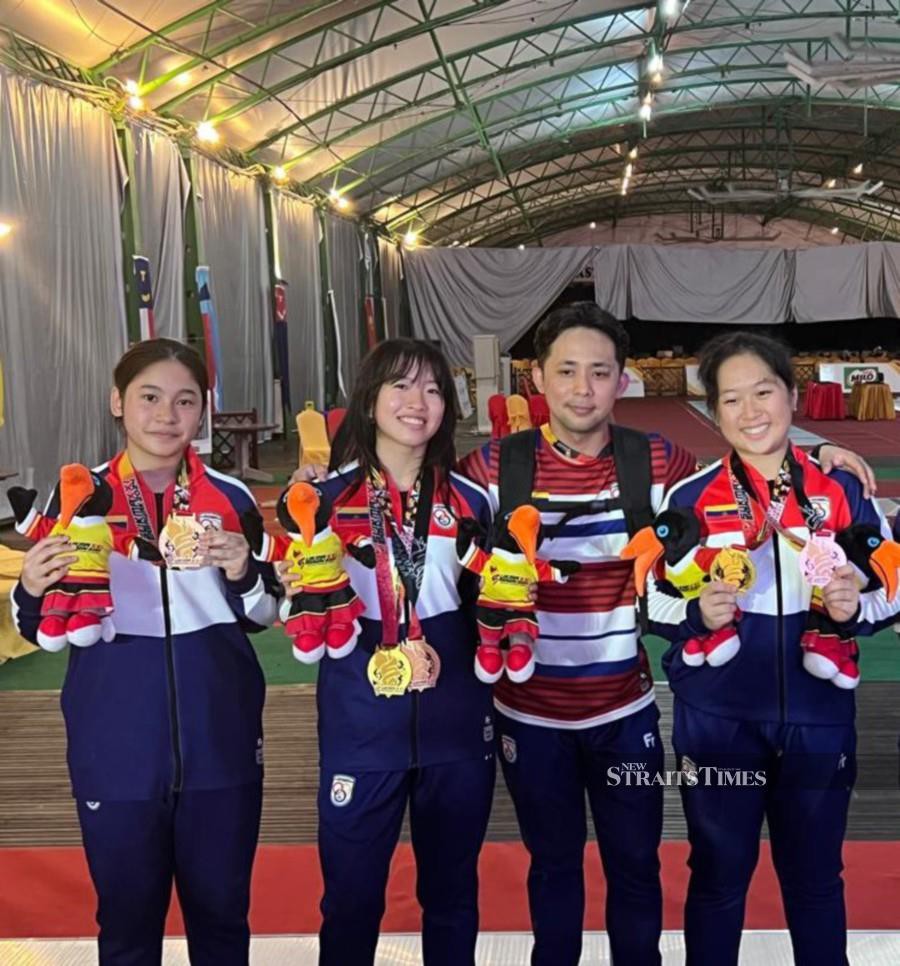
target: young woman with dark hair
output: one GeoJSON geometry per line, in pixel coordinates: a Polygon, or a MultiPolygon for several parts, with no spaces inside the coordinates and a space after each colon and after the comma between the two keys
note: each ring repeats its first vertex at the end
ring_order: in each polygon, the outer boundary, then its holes
{"type": "MultiPolygon", "coordinates": [[[[171,339],[153,339],[138,344],[123,355],[115,370],[110,407],[124,434],[124,450],[90,474],[95,493],[102,492],[109,510],[88,520],[138,535],[150,546],[189,527],[188,551],[178,559],[191,569],[173,569],[150,560],[108,555],[115,634],[87,647],[72,647],[61,699],[68,737],[67,759],[88,864],[98,900],[100,966],[160,966],[165,921],[174,882],[178,891],[192,966],[247,966],[249,959],[248,907],[262,796],[264,678],[247,634],[275,622],[277,583],[269,565],[255,563],[242,530],[249,517],[261,522],[253,496],[241,482],[204,466],[191,447],[205,409],[207,377],[203,362],[192,349],[171,339]]],[[[75,558],[68,538],[48,535],[26,553],[21,577],[12,594],[16,624],[23,637],[36,642],[43,595],[68,573],[75,558]]],[[[19,526],[26,535],[35,533],[41,519],[34,510],[19,526]]],[[[59,517],[59,493],[51,498],[45,517],[59,517]]],[[[100,547],[78,545],[81,553],[97,553],[100,547]]],[[[29,503],[36,493],[19,493],[29,503]]]]}
{"type": "Polygon", "coordinates": [[[371,966],[374,960],[390,864],[407,806],[417,869],[417,895],[422,908],[423,961],[428,966],[473,966],[478,925],[477,862],[491,806],[495,771],[491,689],[477,681],[471,667],[477,638],[472,613],[462,607],[471,583],[456,555],[457,519],[476,518],[486,529],[491,518],[486,493],[453,472],[455,404],[451,372],[441,352],[424,340],[398,339],[382,342],[363,360],[332,454],[332,473],[318,487],[333,506],[332,527],[345,541],[372,541],[377,566],[371,571],[348,557],[344,564],[366,609],[357,646],[350,656],[320,664],[317,694],[320,745],[319,846],[325,889],[321,905],[320,962],[323,966],[371,966]]]}
{"type": "Polygon", "coordinates": [[[651,629],[673,642],[662,662],[675,696],[673,743],[684,780],[681,789],[691,845],[691,875],[685,914],[687,966],[737,966],[747,890],[758,858],[761,827],[765,817],[797,966],[845,966],[847,961],[841,851],[856,768],[854,685],[858,682],[856,634],[869,634],[889,623],[896,608],[880,588],[861,594],[855,571],[838,552],[829,555],[829,566],[817,573],[810,563],[853,524],[867,525],[873,548],[890,535],[883,517],[855,477],[840,469],[827,474],[789,439],[797,396],[787,348],[766,336],[728,332],[710,341],[701,354],[700,372],[712,413],[730,451],[724,458],[671,488],[663,508],[695,513],[707,548],[732,548],[729,564],[742,583],[712,578],[698,598],[686,603],[664,592],[665,584],[650,593],[651,629]],[[739,641],[730,658],[698,663],[684,645],[731,626],[739,641]]]}

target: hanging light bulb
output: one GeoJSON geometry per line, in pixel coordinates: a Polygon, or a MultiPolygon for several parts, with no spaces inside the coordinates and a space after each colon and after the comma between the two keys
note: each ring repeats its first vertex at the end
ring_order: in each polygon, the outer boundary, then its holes
{"type": "Polygon", "coordinates": [[[860,162],[852,169],[854,174],[858,175],[862,174],[863,170],[863,164],[864,163],[860,162]]]}
{"type": "Polygon", "coordinates": [[[625,196],[627,193],[629,185],[629,179],[625,178],[627,179],[623,179],[621,187],[621,195],[625,196]]]}
{"type": "Polygon", "coordinates": [[[130,95],[137,95],[139,92],[139,87],[137,83],[133,79],[129,79],[125,81],[124,87],[126,92],[130,95]]]}
{"type": "Polygon", "coordinates": [[[142,98],[136,94],[129,96],[128,103],[129,106],[132,110],[139,111],[144,108],[144,102],[142,98]]]}
{"type": "Polygon", "coordinates": [[[203,121],[198,124],[196,128],[196,135],[199,141],[209,143],[217,143],[220,139],[219,133],[213,124],[207,121],[203,121]]]}
{"type": "Polygon", "coordinates": [[[336,204],[340,210],[347,210],[350,205],[348,199],[343,196],[338,197],[336,204]]]}
{"type": "Polygon", "coordinates": [[[595,221],[591,221],[589,226],[591,230],[596,230],[597,225],[595,221]]]}
{"type": "Polygon", "coordinates": [[[827,188],[832,188],[836,187],[836,179],[834,178],[830,178],[827,183],[827,188]]]}
{"type": "Polygon", "coordinates": [[[679,0],[660,0],[660,11],[663,17],[669,20],[674,19],[677,17],[680,11],[680,5],[679,0]]]}
{"type": "Polygon", "coordinates": [[[650,121],[652,114],[652,96],[648,93],[645,97],[639,109],[639,117],[646,122],[650,121]]]}
{"type": "Polygon", "coordinates": [[[190,71],[185,71],[175,76],[175,83],[180,87],[185,88],[190,84],[192,77],[190,71]]]}
{"type": "Polygon", "coordinates": [[[634,145],[628,153],[628,157],[632,160],[635,160],[638,156],[638,147],[634,145]]]}
{"type": "Polygon", "coordinates": [[[630,161],[625,165],[624,174],[626,179],[630,178],[633,173],[633,165],[630,161]]]}
{"type": "Polygon", "coordinates": [[[658,52],[654,52],[648,59],[647,64],[647,70],[648,74],[655,75],[660,74],[663,69],[664,63],[662,54],[658,52]]]}
{"type": "Polygon", "coordinates": [[[525,249],[525,245],[521,243],[517,246],[517,247],[519,251],[524,251],[525,249]]]}
{"type": "Polygon", "coordinates": [[[836,235],[839,231],[839,227],[835,226],[830,229],[830,233],[834,235],[836,235]]]}
{"type": "Polygon", "coordinates": [[[418,241],[418,233],[412,229],[406,232],[403,238],[403,242],[406,247],[415,247],[418,241]]]}
{"type": "Polygon", "coordinates": [[[0,221],[0,241],[4,240],[12,233],[13,227],[10,223],[0,221]]]}
{"type": "Polygon", "coordinates": [[[279,165],[272,170],[271,176],[273,180],[278,183],[283,183],[288,180],[288,176],[287,172],[283,166],[279,165]]]}

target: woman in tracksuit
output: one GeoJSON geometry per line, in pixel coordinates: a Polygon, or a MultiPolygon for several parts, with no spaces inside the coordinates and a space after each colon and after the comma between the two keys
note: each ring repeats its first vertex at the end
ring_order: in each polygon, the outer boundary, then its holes
{"type": "MultiPolygon", "coordinates": [[[[651,628],[673,642],[663,661],[674,696],[673,742],[681,772],[681,789],[691,847],[691,875],[685,913],[687,966],[731,966],[737,964],[747,890],[758,858],[761,825],[765,816],[797,966],[845,966],[846,930],[841,854],[850,797],[856,774],[853,677],[858,673],[851,662],[840,679],[842,688],[805,670],[800,639],[808,625],[812,589],[801,577],[801,550],[813,531],[824,538],[854,523],[872,524],[888,538],[886,523],[873,501],[864,499],[859,481],[842,470],[824,476],[817,464],[789,442],[792,411],[798,399],[787,349],[767,337],[739,332],[714,338],[704,349],[700,370],[709,409],[732,450],[727,456],[671,489],[668,508],[694,508],[708,547],[737,547],[748,554],[754,573],[739,598],[733,585],[712,579],[698,598],[686,604],[665,594],[665,583],[650,595],[651,628]],[[684,643],[725,627],[735,619],[741,646],[734,657],[718,666],[688,664],[681,658],[684,643]]],[[[852,566],[837,567],[822,593],[824,608],[842,637],[870,633],[889,622],[893,609],[881,589],[861,595],[852,566]]]]}
{"type": "MultiPolygon", "coordinates": [[[[203,466],[190,445],[202,418],[207,394],[207,372],[197,353],[176,341],[160,339],[139,343],[124,355],[115,370],[112,409],[125,434],[125,449],[94,473],[98,487],[109,486],[113,500],[106,522],[143,539],[145,548],[158,543],[161,529],[174,517],[191,518],[203,532],[196,542],[197,569],[170,569],[151,560],[109,556],[115,637],[87,647],[72,647],[61,700],[68,738],[68,763],[90,872],[98,897],[100,966],[160,966],[164,925],[174,879],[184,917],[192,966],[247,966],[249,945],[248,911],[251,870],[257,841],[262,791],[264,679],[247,634],[273,622],[276,612],[273,575],[249,556],[243,526],[258,524],[259,514],[251,492],[240,482],[203,466]]],[[[12,596],[16,625],[23,636],[35,642],[43,593],[67,573],[75,557],[65,537],[47,537],[30,548],[12,596]]],[[[58,514],[58,496],[53,495],[45,515],[58,514]]],[[[35,514],[21,525],[25,533],[35,524],[35,514]]]]}
{"type": "Polygon", "coordinates": [[[472,669],[477,634],[471,608],[462,609],[464,583],[471,583],[456,555],[457,519],[467,516],[489,527],[488,501],[484,490],[453,473],[455,404],[452,376],[441,352],[425,341],[399,339],[383,342],[364,359],[332,455],[332,474],[318,486],[333,505],[332,526],[345,541],[373,545],[375,566],[370,569],[348,556],[344,564],[365,607],[358,644],[350,656],[321,662],[317,690],[320,746],[319,847],[325,890],[321,905],[320,962],[323,966],[371,966],[374,960],[390,864],[407,806],[417,870],[417,896],[422,908],[423,961],[428,966],[473,966],[478,925],[477,862],[487,825],[495,776],[492,689],[477,680],[472,669]]]}

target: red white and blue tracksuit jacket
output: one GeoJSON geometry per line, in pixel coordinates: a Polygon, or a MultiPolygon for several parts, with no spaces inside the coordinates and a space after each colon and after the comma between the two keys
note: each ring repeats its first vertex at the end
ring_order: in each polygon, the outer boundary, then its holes
{"type": "MultiPolygon", "coordinates": [[[[739,720],[807,725],[852,724],[855,712],[854,691],[838,688],[803,669],[800,643],[810,605],[811,589],[802,578],[798,561],[799,550],[780,534],[776,533],[749,554],[757,571],[754,586],[737,600],[743,616],[736,623],[742,646],[734,658],[720,667],[686,665],[681,658],[681,646],[690,637],[706,634],[697,599],[688,602],[667,592],[666,584],[651,585],[649,603],[650,630],[673,643],[662,660],[672,690],[679,699],[710,714],[739,720]]],[[[693,507],[700,520],[707,546],[744,546],[745,540],[727,468],[720,460],[671,488],[663,508],[693,507]]],[[[837,531],[853,523],[876,524],[887,539],[891,531],[875,502],[864,499],[860,482],[844,470],[825,475],[816,462],[795,447],[793,452],[801,467],[808,500],[827,514],[822,528],[837,531]]],[[[862,593],[858,617],[843,627],[849,634],[870,635],[890,623],[899,606],[887,601],[883,589],[862,593]]],[[[781,524],[804,541],[810,534],[793,490],[785,503],[781,524]]],[[[749,465],[744,464],[757,493],[768,494],[768,483],[749,465]]]]}
{"type": "MultiPolygon", "coordinates": [[[[264,677],[247,635],[274,622],[277,610],[276,583],[271,566],[250,559],[247,575],[241,581],[228,581],[219,567],[180,572],[113,553],[109,560],[116,638],[85,648],[71,648],[61,699],[68,737],[68,765],[75,798],[100,801],[141,801],[165,798],[180,791],[216,790],[261,781],[263,753],[262,714],[265,691],[264,677]]],[[[242,513],[259,513],[252,495],[242,482],[209,469],[189,449],[190,511],[213,521],[223,529],[240,532],[242,513]]],[[[42,602],[17,583],[11,596],[14,621],[21,635],[35,643],[42,602]]],[[[107,519],[115,527],[133,529],[118,469],[122,454],[95,470],[113,489],[113,507],[107,519]]],[[[155,533],[172,509],[174,486],[156,496],[140,481],[144,501],[155,533]]],[[[56,515],[56,495],[47,507],[47,514],[56,515]]]]}
{"type": "MultiPolygon", "coordinates": [[[[450,474],[449,506],[442,486],[435,487],[429,527],[422,581],[416,608],[426,640],[440,657],[441,671],[435,688],[388,698],[376,696],[367,677],[367,664],[375,648],[383,641],[376,573],[349,557],[343,561],[354,588],[367,609],[359,619],[361,633],[355,650],[346,658],[323,661],[319,667],[317,694],[321,769],[346,772],[400,771],[480,758],[493,753],[494,739],[491,688],[479,682],[472,671],[477,636],[473,605],[477,590],[475,578],[464,570],[456,555],[457,518],[474,517],[487,532],[492,518],[486,492],[455,473],[450,474]]],[[[357,465],[351,464],[318,485],[333,503],[332,527],[345,542],[371,537],[367,492],[357,465]]]]}

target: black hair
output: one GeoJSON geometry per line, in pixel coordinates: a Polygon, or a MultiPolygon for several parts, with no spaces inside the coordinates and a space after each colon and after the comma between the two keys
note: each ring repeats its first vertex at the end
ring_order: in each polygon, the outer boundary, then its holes
{"type": "Polygon", "coordinates": [[[580,301],[561,306],[548,313],[538,326],[534,338],[534,348],[538,367],[543,367],[555,341],[564,331],[574,328],[585,328],[598,332],[611,340],[615,348],[615,355],[620,371],[624,369],[629,350],[629,338],[622,324],[594,302],[580,301]]]}
{"type": "Polygon", "coordinates": [[[446,485],[456,460],[454,436],[456,421],[455,389],[449,364],[440,349],[428,341],[408,338],[396,338],[381,342],[368,353],[362,361],[348,402],[347,411],[332,444],[330,470],[357,459],[365,475],[373,469],[381,469],[376,452],[376,428],[373,416],[374,406],[381,387],[391,381],[420,372],[424,367],[431,370],[444,402],[444,414],[436,433],[428,442],[423,467],[434,467],[438,472],[437,486],[446,485]]]}
{"type": "Polygon", "coordinates": [[[714,413],[718,403],[719,393],[718,376],[721,366],[729,359],[737,355],[750,354],[758,357],[791,392],[796,386],[790,351],[787,345],[767,335],[743,331],[720,333],[707,342],[700,350],[698,375],[706,393],[708,411],[714,413]]]}
{"type": "Polygon", "coordinates": [[[171,360],[179,362],[188,370],[200,389],[201,397],[201,405],[205,408],[209,384],[206,366],[199,354],[191,347],[179,341],[167,338],[157,338],[139,342],[129,348],[118,361],[114,371],[114,384],[123,400],[128,385],[146,369],[159,362],[171,360]]]}

